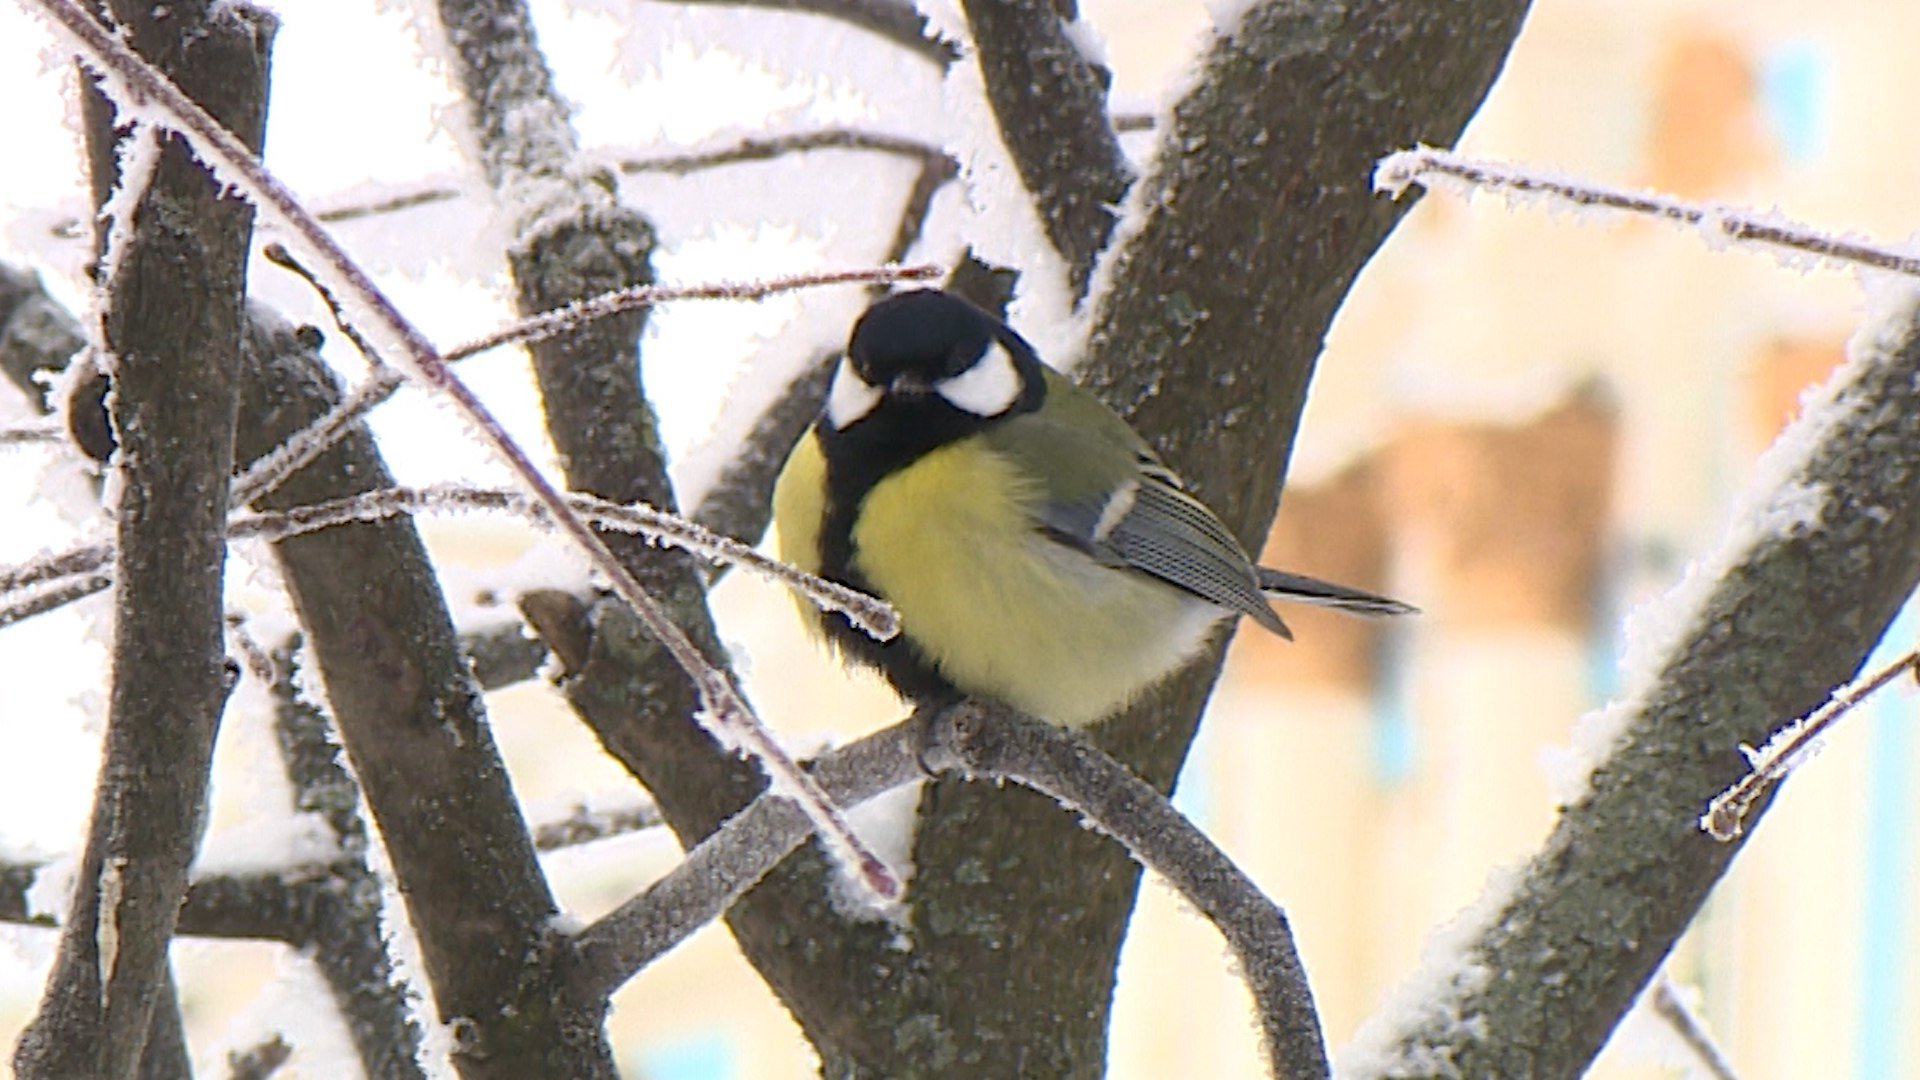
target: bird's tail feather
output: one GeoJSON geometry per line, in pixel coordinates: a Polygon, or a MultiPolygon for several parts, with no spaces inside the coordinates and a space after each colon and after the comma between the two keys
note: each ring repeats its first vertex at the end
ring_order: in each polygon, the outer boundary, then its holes
{"type": "Polygon", "coordinates": [[[1256,568],[1260,590],[1278,598],[1311,604],[1369,617],[1385,617],[1417,614],[1419,609],[1408,604],[1380,595],[1308,576],[1261,566],[1256,568]]]}

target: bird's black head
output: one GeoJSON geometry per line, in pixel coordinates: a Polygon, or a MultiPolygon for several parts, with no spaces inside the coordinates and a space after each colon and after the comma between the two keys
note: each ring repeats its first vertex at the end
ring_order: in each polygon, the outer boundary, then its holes
{"type": "Polygon", "coordinates": [[[999,320],[957,296],[937,290],[918,290],[891,295],[873,304],[854,325],[845,361],[833,379],[826,411],[827,425],[837,432],[877,419],[947,428],[957,425],[969,431],[984,422],[1038,407],[1044,393],[1040,363],[1028,343],[999,320]]]}

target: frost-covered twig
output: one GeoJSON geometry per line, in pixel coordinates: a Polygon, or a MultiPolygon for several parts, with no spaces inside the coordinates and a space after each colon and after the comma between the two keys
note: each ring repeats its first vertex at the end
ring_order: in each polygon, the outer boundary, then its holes
{"type": "Polygon", "coordinates": [[[1776,730],[1761,748],[1741,747],[1751,769],[1745,776],[1713,797],[1699,821],[1700,828],[1716,839],[1725,843],[1743,834],[1745,818],[1757,800],[1818,751],[1819,741],[1829,728],[1860,703],[1904,674],[1920,678],[1920,650],[1911,651],[1874,673],[1839,690],[1821,707],[1776,730]]]}
{"type": "MultiPolygon", "coordinates": [[[[370,377],[378,377],[389,371],[375,349],[348,317],[343,306],[331,288],[301,262],[280,242],[264,244],[261,253],[266,260],[287,270],[303,280],[320,298],[329,311],[337,327],[358,350],[371,367],[370,377]]],[[[235,499],[235,505],[244,505],[251,499],[235,499]]]]}
{"type": "MultiPolygon", "coordinates": [[[[897,614],[884,601],[837,583],[827,581],[771,558],[738,541],[718,535],[680,517],[644,505],[622,506],[579,493],[566,493],[567,504],[592,526],[637,534],[682,548],[708,560],[743,566],[787,586],[824,610],[838,612],[878,640],[888,640],[898,632],[897,614]]],[[[423,512],[502,511],[547,526],[551,516],[516,490],[449,486],[385,488],[344,499],[277,512],[237,516],[230,525],[230,537],[276,540],[350,523],[423,512]]]]}
{"type": "MultiPolygon", "coordinates": [[[[615,290],[565,308],[514,321],[448,351],[441,359],[452,364],[501,345],[533,342],[578,329],[587,322],[631,310],[679,300],[757,300],[780,292],[837,284],[919,280],[939,274],[936,266],[909,266],[814,272],[761,280],[701,283],[684,286],[658,285],[615,290]]],[[[379,362],[377,354],[368,353],[375,366],[367,377],[326,415],[250,465],[234,480],[234,505],[244,505],[270,490],[334,444],[353,423],[397,392],[408,380],[403,372],[379,362]]]]}
{"type": "Polygon", "coordinates": [[[1684,999],[1668,973],[1664,971],[1657,977],[1650,1003],[1654,1011],[1684,1043],[1698,1064],[1715,1080],[1739,1080],[1738,1075],[1694,1011],[1684,999]]]}
{"type": "Polygon", "coordinates": [[[562,496],[471,390],[455,376],[434,347],[244,144],[100,24],[75,0],[33,0],[78,45],[78,54],[102,74],[101,86],[135,113],[180,134],[217,176],[287,230],[354,308],[354,321],[382,347],[381,355],[447,398],[468,421],[472,430],[546,508],[558,526],[583,552],[696,686],[702,703],[697,716],[721,743],[757,761],[783,794],[797,801],[863,884],[885,900],[899,897],[900,877],[851,830],[843,815],[797,767],[737,691],[730,678],[697,647],[590,527],[573,514],[562,496]]]}
{"type": "Polygon", "coordinates": [[[1085,822],[1123,845],[1142,865],[1163,877],[1214,923],[1233,949],[1239,972],[1252,993],[1272,1074],[1292,1080],[1329,1075],[1327,1056],[1311,992],[1284,914],[1242,871],[1156,789],[1073,733],[996,707],[967,702],[933,716],[922,760],[931,767],[973,778],[1014,781],[1048,795],[1085,822]]]}
{"type": "Polygon", "coordinates": [[[1816,262],[1869,268],[1920,277],[1920,258],[1907,252],[1861,239],[1839,236],[1774,215],[1713,204],[1696,204],[1658,193],[1628,191],[1574,178],[1555,176],[1528,167],[1464,157],[1441,149],[1423,146],[1390,154],[1380,160],[1373,179],[1376,190],[1397,198],[1411,185],[1456,187],[1467,192],[1479,189],[1504,192],[1512,199],[1539,199],[1581,210],[1600,209],[1653,217],[1697,229],[1710,244],[1737,243],[1771,248],[1783,261],[1802,266],[1816,262]]]}
{"type": "Polygon", "coordinates": [[[56,445],[65,445],[68,441],[66,432],[57,426],[48,424],[37,424],[0,429],[0,447],[14,447],[56,445]]]}
{"type": "Polygon", "coordinates": [[[103,591],[111,585],[113,580],[109,575],[81,573],[63,581],[57,585],[44,588],[23,590],[0,604],[0,627],[4,627],[56,609],[103,591]]]}
{"type": "MultiPolygon", "coordinates": [[[[591,996],[609,995],[661,954],[702,926],[725,914],[734,902],[808,839],[808,820],[786,800],[762,796],[720,825],[664,877],[581,932],[574,942],[573,976],[577,989],[591,996]]],[[[826,754],[808,767],[837,804],[851,807],[923,776],[915,751],[918,740],[918,721],[910,719],[826,754]]]]}
{"type": "Polygon", "coordinates": [[[530,343],[573,332],[588,322],[674,300],[758,300],[777,293],[821,286],[845,284],[884,284],[903,281],[925,281],[939,276],[942,271],[937,265],[924,264],[812,272],[769,279],[732,282],[722,281],[683,286],[642,285],[603,293],[552,311],[521,319],[460,345],[447,353],[448,360],[455,360],[510,343],[530,343]]]}
{"type": "MultiPolygon", "coordinates": [[[[621,156],[609,163],[622,174],[684,176],[700,171],[773,160],[782,156],[821,151],[863,151],[908,157],[930,165],[937,163],[957,174],[958,162],[939,145],[885,133],[844,127],[828,128],[745,138],[706,148],[692,148],[671,153],[621,156]]],[[[465,193],[452,186],[433,185],[398,190],[376,200],[344,203],[318,211],[317,216],[322,222],[333,223],[373,217],[460,198],[465,193]]]]}

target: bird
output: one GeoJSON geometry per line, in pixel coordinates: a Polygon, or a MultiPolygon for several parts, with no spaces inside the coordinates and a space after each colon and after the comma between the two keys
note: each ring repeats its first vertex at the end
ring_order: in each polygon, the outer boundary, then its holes
{"type": "Polygon", "coordinates": [[[901,632],[884,643],[855,628],[842,615],[806,608],[809,629],[850,662],[878,669],[908,703],[937,707],[968,697],[994,700],[1061,727],[1082,728],[1111,716],[1198,655],[1225,623],[1241,614],[1285,639],[1292,633],[1267,600],[1269,595],[1371,616],[1407,615],[1410,605],[1362,590],[1256,565],[1230,531],[1122,417],[1044,362],[1022,336],[979,306],[941,289],[917,289],[883,296],[857,318],[817,419],[794,447],[776,480],[772,509],[779,557],[803,570],[879,597],[897,609],[901,632]]]}

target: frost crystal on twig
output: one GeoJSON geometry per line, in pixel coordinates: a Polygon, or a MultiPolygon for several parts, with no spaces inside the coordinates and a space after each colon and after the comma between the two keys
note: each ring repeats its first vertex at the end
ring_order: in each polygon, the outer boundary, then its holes
{"type": "Polygon", "coordinates": [[[1511,201],[1541,200],[1581,210],[1602,209],[1658,218],[1697,230],[1711,247],[1731,243],[1769,248],[1784,264],[1803,270],[1821,262],[1841,267],[1866,267],[1920,278],[1920,257],[1863,239],[1836,235],[1779,216],[1718,205],[1692,203],[1659,193],[1629,191],[1525,167],[1464,157],[1438,148],[1421,146],[1391,154],[1379,160],[1374,177],[1374,189],[1397,199],[1413,183],[1429,188],[1448,187],[1468,193],[1481,189],[1505,193],[1511,201]]]}
{"type": "MultiPolygon", "coordinates": [[[[876,597],[818,577],[771,558],[733,538],[722,536],[679,516],[642,504],[622,505],[571,491],[565,495],[570,508],[596,527],[633,533],[686,550],[711,561],[742,566],[785,584],[821,608],[843,614],[867,634],[884,641],[898,634],[898,619],[894,609],[876,597]]],[[[434,486],[423,488],[396,487],[282,512],[245,515],[232,520],[230,536],[275,540],[352,522],[376,520],[401,514],[479,510],[503,511],[543,525],[552,523],[549,514],[516,490],[434,486]]]]}

